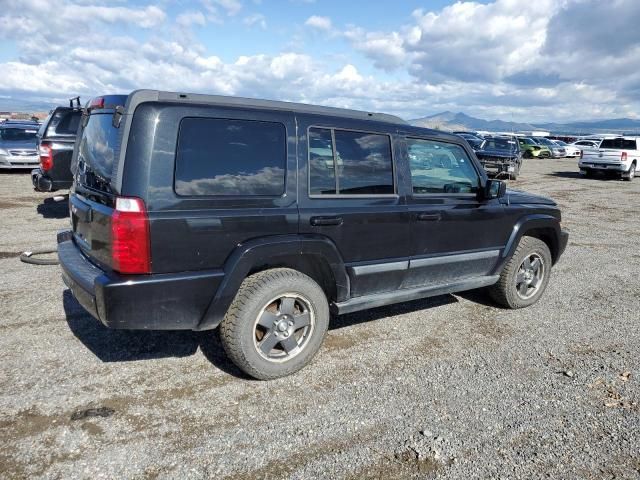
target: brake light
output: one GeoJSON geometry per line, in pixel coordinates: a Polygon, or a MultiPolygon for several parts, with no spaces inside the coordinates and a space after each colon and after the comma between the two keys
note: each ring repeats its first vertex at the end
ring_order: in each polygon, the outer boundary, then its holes
{"type": "Polygon", "coordinates": [[[627,161],[627,152],[622,152],[621,155],[621,162],[623,162],[627,161]]]}
{"type": "Polygon", "coordinates": [[[43,171],[50,171],[53,167],[53,157],[51,145],[48,143],[41,142],[38,149],[39,150],[40,164],[43,171]]]}
{"type": "Polygon", "coordinates": [[[113,269],[121,273],[130,274],[147,274],[151,272],[150,246],[149,223],[144,202],[138,198],[117,197],[115,209],[111,219],[112,247],[112,263],[113,269]]]}
{"type": "Polygon", "coordinates": [[[97,97],[93,99],[92,99],[90,103],[90,107],[88,107],[92,109],[95,108],[104,108],[105,102],[105,101],[104,97],[97,97]]]}

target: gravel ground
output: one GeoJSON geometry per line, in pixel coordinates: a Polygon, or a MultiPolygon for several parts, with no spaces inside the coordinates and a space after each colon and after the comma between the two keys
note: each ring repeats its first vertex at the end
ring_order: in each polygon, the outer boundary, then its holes
{"type": "Polygon", "coordinates": [[[527,160],[515,187],[551,196],[563,206],[564,224],[571,232],[570,243],[541,302],[527,309],[515,312],[496,308],[477,292],[444,296],[335,318],[322,350],[311,365],[294,376],[266,383],[246,379],[225,358],[216,332],[112,332],[90,317],[65,290],[57,266],[29,266],[18,261],[19,251],[55,245],[55,232],[67,225],[66,204],[53,202],[50,195],[32,192],[28,174],[0,173],[0,365],[0,475],[4,478],[354,478],[640,478],[640,354],[638,277],[640,258],[637,247],[640,230],[640,178],[631,183],[615,180],[578,178],[575,160],[527,160]]]}

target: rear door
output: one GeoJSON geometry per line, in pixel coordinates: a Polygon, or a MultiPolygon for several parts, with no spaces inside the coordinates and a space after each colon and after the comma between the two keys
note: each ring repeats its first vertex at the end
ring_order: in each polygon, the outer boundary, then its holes
{"type": "Polygon", "coordinates": [[[394,158],[396,147],[394,138],[386,125],[310,115],[298,115],[299,141],[298,148],[300,167],[299,195],[300,229],[301,234],[313,234],[328,238],[336,245],[346,264],[351,283],[351,297],[395,290],[402,284],[408,266],[409,244],[409,220],[405,199],[398,193],[396,168],[394,158]]]}
{"type": "Polygon", "coordinates": [[[408,199],[408,208],[411,220],[411,256],[408,274],[402,287],[413,288],[454,283],[488,275],[498,263],[499,256],[510,234],[512,223],[506,221],[506,214],[503,206],[498,199],[479,201],[478,190],[481,186],[481,177],[468,151],[459,144],[428,137],[408,137],[404,139],[403,151],[408,159],[409,173],[411,180],[411,193],[408,199]]]}

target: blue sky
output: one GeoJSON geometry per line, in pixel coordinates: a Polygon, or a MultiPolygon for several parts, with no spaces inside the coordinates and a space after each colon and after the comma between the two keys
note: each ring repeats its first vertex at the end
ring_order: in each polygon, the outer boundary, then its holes
{"type": "Polygon", "coordinates": [[[534,122],[639,116],[640,109],[640,3],[636,0],[498,0],[481,2],[432,0],[387,2],[320,0],[59,0],[53,3],[46,0],[0,1],[0,111],[3,99],[12,98],[58,102],[75,95],[88,96],[144,88],[262,97],[382,111],[414,118],[446,110],[461,111],[484,118],[500,118],[534,122]]]}

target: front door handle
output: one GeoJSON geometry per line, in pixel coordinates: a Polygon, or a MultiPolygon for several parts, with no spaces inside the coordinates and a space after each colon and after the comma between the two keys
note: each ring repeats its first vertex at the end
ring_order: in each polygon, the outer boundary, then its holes
{"type": "Polygon", "coordinates": [[[437,221],[441,220],[441,214],[439,213],[431,214],[433,213],[419,213],[417,216],[417,220],[420,221],[437,221]]]}
{"type": "Polygon", "coordinates": [[[310,222],[311,226],[337,226],[342,225],[343,221],[342,217],[333,216],[331,217],[311,217],[310,222]]]}

